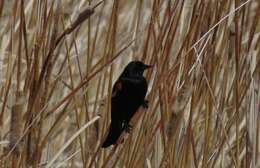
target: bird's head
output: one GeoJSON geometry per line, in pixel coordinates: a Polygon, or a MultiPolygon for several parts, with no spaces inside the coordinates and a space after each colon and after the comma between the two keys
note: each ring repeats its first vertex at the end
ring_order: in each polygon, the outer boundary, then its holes
{"type": "Polygon", "coordinates": [[[145,70],[154,66],[144,64],[143,62],[139,61],[133,61],[129,63],[124,70],[123,75],[124,76],[142,76],[144,71],[145,70]]]}

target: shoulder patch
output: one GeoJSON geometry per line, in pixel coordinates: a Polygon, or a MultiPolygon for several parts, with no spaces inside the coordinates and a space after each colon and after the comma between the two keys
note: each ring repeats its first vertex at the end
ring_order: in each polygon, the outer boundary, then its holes
{"type": "Polygon", "coordinates": [[[123,86],[122,81],[119,81],[115,83],[114,88],[112,94],[112,98],[115,98],[118,94],[123,88],[123,86]]]}
{"type": "Polygon", "coordinates": [[[122,90],[123,86],[122,82],[120,81],[118,81],[115,86],[116,90],[120,90],[118,91],[122,90]]]}

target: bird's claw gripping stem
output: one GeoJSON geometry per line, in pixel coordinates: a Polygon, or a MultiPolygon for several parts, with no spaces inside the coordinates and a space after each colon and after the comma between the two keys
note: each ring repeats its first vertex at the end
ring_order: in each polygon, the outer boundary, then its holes
{"type": "Polygon", "coordinates": [[[123,126],[124,130],[128,133],[130,133],[133,128],[134,127],[125,121],[123,124],[123,126]]]}
{"type": "Polygon", "coordinates": [[[144,102],[142,104],[143,107],[147,109],[148,107],[149,100],[148,102],[148,100],[144,100],[144,102]]]}

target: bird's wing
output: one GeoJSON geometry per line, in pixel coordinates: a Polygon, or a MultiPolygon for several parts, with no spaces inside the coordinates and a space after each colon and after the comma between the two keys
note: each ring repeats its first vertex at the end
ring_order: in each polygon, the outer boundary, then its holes
{"type": "Polygon", "coordinates": [[[114,125],[115,125],[119,128],[117,129],[121,129],[122,122],[121,118],[123,105],[122,107],[122,103],[124,95],[124,89],[126,89],[124,85],[123,87],[123,81],[119,79],[118,79],[114,85],[113,87],[111,99],[111,124],[114,125]]]}
{"type": "Polygon", "coordinates": [[[128,84],[138,84],[144,81],[139,79],[133,79],[124,77],[122,78],[121,78],[114,84],[112,92],[112,99],[115,98],[120,95],[120,92],[121,94],[123,90],[126,89],[126,86],[123,85],[128,84]]]}

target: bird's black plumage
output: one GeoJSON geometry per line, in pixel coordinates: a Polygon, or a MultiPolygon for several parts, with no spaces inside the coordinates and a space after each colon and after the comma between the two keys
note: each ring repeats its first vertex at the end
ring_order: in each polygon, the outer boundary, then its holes
{"type": "Polygon", "coordinates": [[[129,122],[130,120],[141,105],[146,105],[145,97],[147,90],[147,82],[143,75],[144,70],[152,66],[150,66],[145,64],[139,61],[131,61],[126,67],[118,79],[113,86],[111,102],[111,122],[109,132],[102,146],[104,148],[116,143],[116,142],[123,130],[129,128],[129,122]]]}

